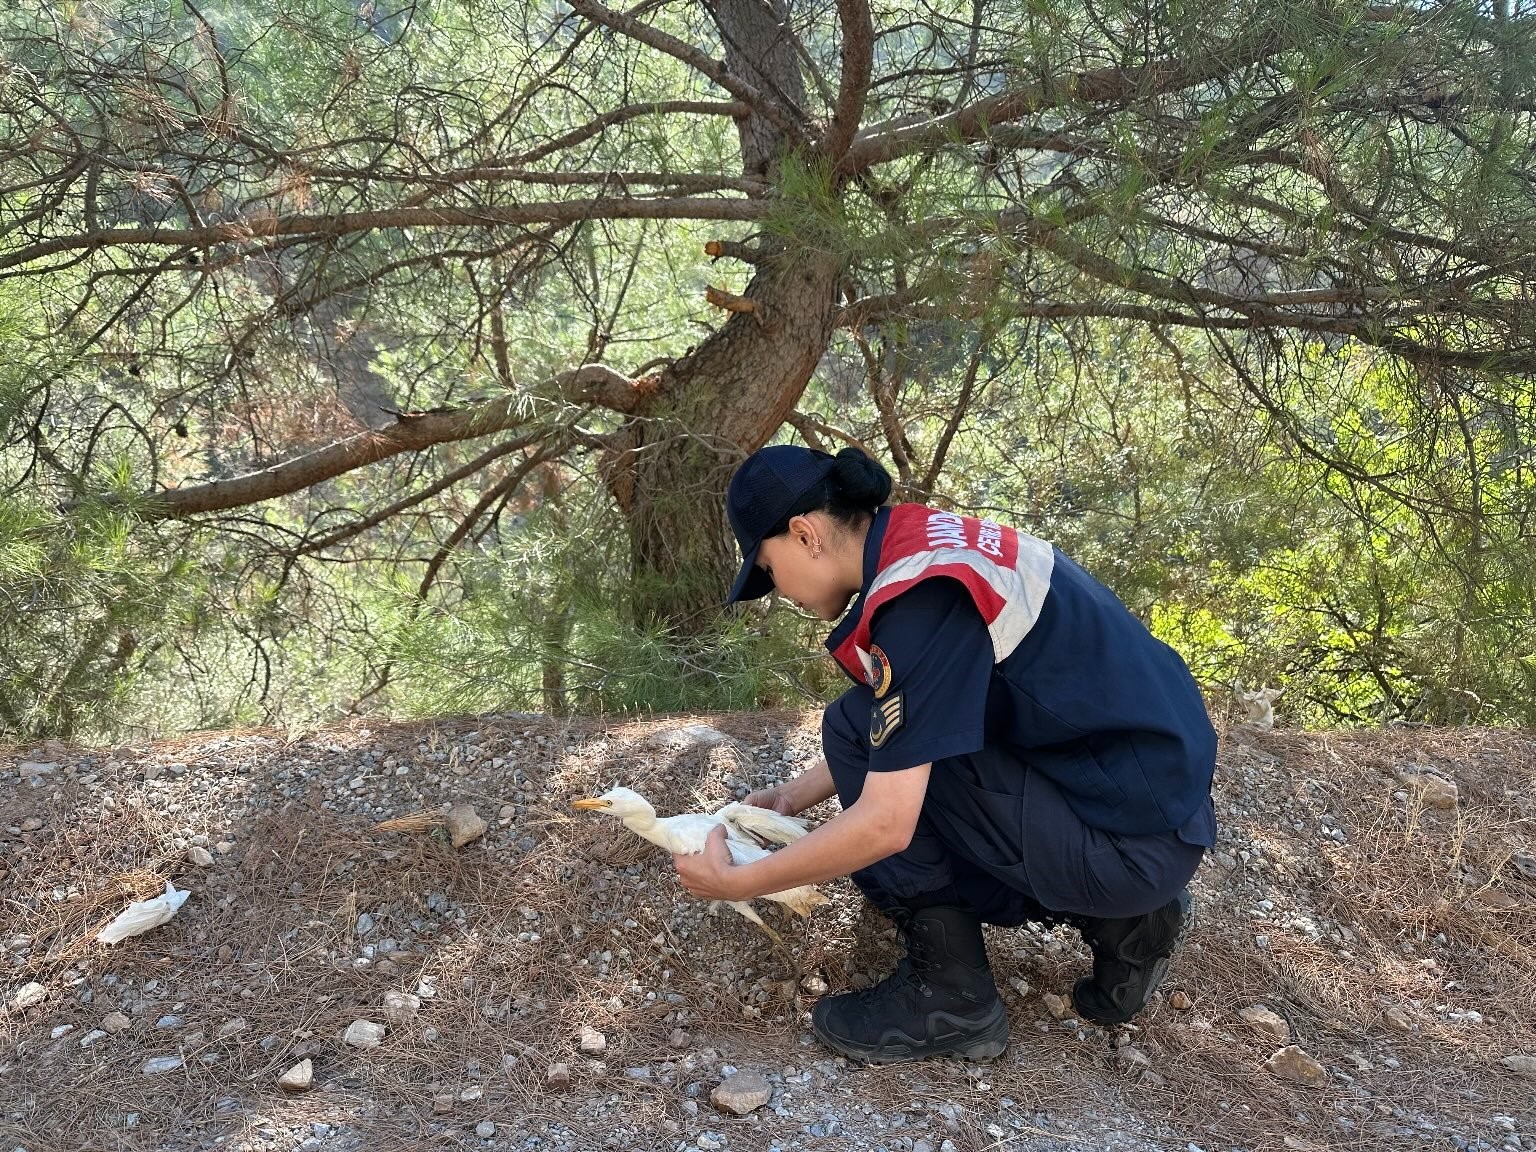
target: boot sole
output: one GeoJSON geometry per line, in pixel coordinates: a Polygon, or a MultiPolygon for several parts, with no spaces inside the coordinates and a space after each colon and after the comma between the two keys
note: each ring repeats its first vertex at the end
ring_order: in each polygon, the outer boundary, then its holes
{"type": "Polygon", "coordinates": [[[952,1055],[975,1061],[991,1060],[1001,1055],[1009,1045],[1009,1027],[1005,1008],[999,998],[983,1020],[979,1021],[942,1012],[931,1013],[926,1019],[928,1038],[918,1039],[894,1029],[886,1031],[877,1044],[867,1045],[847,1040],[823,1031],[813,1019],[813,1030],[823,1044],[847,1058],[867,1063],[915,1062],[938,1056],[952,1055]]]}

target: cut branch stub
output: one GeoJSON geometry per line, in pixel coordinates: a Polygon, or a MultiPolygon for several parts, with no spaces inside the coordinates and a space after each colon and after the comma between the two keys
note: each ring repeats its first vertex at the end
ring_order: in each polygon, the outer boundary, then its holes
{"type": "Polygon", "coordinates": [[[741,242],[717,239],[708,241],[704,247],[705,254],[713,260],[728,258],[755,265],[767,258],[767,253],[761,249],[741,242]]]}
{"type": "Polygon", "coordinates": [[[756,300],[725,291],[712,286],[706,286],[705,293],[706,301],[713,306],[729,312],[749,314],[759,324],[770,330],[771,326],[766,307],[756,300]]]}

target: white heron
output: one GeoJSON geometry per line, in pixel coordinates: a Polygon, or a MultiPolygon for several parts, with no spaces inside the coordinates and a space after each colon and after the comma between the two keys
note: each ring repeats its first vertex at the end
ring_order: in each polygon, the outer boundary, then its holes
{"type": "MultiPolygon", "coordinates": [[[[769,853],[760,841],[784,845],[796,841],[809,830],[805,820],[733,801],[713,813],[687,813],[659,818],[653,806],[634,790],[618,786],[600,796],[575,800],[571,806],[579,810],[599,811],[619,818],[626,827],[646,840],[676,854],[696,854],[704,850],[708,836],[715,827],[725,827],[732,863],[739,865],[762,859],[769,853]]],[[[812,885],[766,894],[762,898],[780,903],[806,917],[814,906],[830,901],[812,885]]],[[[745,900],[724,902],[765,931],[782,950],[788,951],[778,933],[768,926],[745,900]]]]}

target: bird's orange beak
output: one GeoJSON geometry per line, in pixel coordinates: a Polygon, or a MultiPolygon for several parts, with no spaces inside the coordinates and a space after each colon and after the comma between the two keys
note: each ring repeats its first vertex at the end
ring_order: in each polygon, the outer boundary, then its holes
{"type": "Polygon", "coordinates": [[[575,809],[587,811],[599,810],[611,807],[611,802],[600,797],[578,799],[572,802],[571,807],[575,809]]]}

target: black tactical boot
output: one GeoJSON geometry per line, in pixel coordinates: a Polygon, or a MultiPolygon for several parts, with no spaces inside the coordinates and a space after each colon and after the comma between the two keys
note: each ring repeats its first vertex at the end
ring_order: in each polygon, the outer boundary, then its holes
{"type": "Polygon", "coordinates": [[[983,942],[980,922],[972,910],[948,904],[910,911],[898,909],[893,915],[907,941],[907,953],[893,973],[869,990],[821,998],[813,1010],[812,1028],[827,1046],[848,1057],[874,1063],[914,1061],[941,1054],[954,1054],[978,1061],[999,1056],[1009,1043],[1006,1012],[994,985],[983,942]]]}
{"type": "Polygon", "coordinates": [[[1191,898],[1187,888],[1168,904],[1143,916],[1115,919],[1073,918],[1093,954],[1093,975],[1078,980],[1071,995],[1078,1014],[1090,1021],[1104,1026],[1127,1022],[1142,1010],[1166,974],[1172,954],[1182,942],[1191,919],[1191,898]]]}

